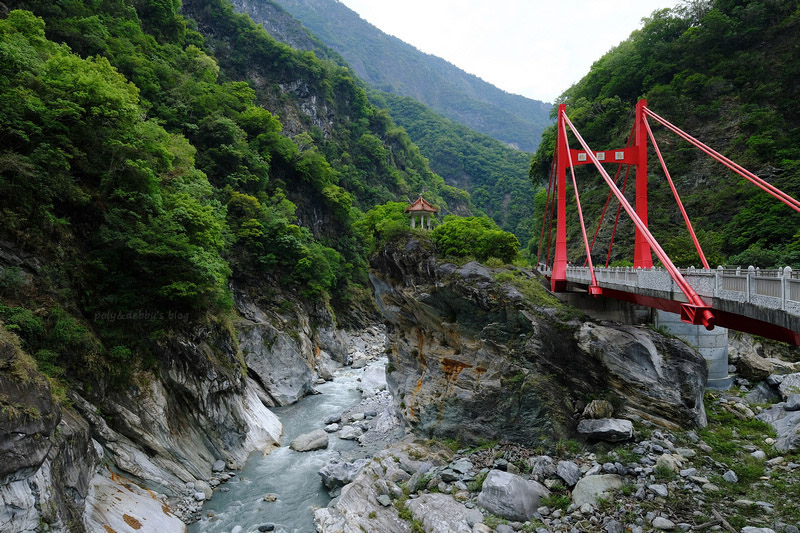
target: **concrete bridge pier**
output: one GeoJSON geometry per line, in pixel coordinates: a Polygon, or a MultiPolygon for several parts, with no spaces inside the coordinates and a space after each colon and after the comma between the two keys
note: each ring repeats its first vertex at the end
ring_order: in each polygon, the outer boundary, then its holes
{"type": "Polygon", "coordinates": [[[680,320],[680,315],[659,310],[656,310],[655,323],[656,328],[665,328],[669,333],[678,337],[697,349],[700,354],[705,358],[708,366],[708,379],[706,387],[710,389],[725,390],[729,388],[733,381],[733,377],[728,375],[728,330],[718,326],[709,331],[702,326],[685,323],[680,320]]]}

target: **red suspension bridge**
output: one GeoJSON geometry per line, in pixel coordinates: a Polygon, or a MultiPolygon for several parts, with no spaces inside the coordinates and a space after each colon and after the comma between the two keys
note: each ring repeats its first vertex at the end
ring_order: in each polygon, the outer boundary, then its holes
{"type": "Polygon", "coordinates": [[[789,268],[765,271],[751,267],[745,270],[710,267],[666,165],[649,123],[651,119],[794,210],[800,213],[800,202],[706,145],[650,110],[644,99],[637,103],[635,121],[626,146],[620,149],[593,151],[567,116],[564,103],[558,109],[556,147],[548,185],[547,201],[541,231],[538,262],[540,271],[548,277],[554,292],[563,292],[572,287],[580,288],[595,296],[603,296],[680,314],[682,321],[712,329],[717,325],[800,345],[800,277],[789,268]],[[647,208],[647,166],[648,138],[656,154],[700,259],[703,269],[678,269],[648,229],[647,208]],[[610,190],[591,244],[587,235],[574,167],[593,164],[610,190]],[[570,266],[567,257],[567,172],[569,168],[586,257],[584,267],[570,266]],[[622,209],[635,225],[633,268],[608,268],[612,247],[622,209]],[[618,203],[612,235],[604,267],[596,268],[592,260],[592,248],[613,197],[618,203]],[[635,205],[631,205],[625,195],[631,168],[635,174],[635,205]],[[614,179],[604,167],[603,163],[618,164],[614,179]],[[580,149],[569,148],[568,129],[580,145],[580,149]],[[662,266],[653,268],[653,252],[662,266]],[[554,246],[552,242],[553,220],[556,225],[554,246]],[[622,185],[618,185],[625,169],[622,185]]]}

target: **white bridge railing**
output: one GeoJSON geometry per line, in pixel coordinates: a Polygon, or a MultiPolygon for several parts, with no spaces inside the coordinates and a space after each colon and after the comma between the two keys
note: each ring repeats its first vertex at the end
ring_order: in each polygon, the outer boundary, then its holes
{"type": "MultiPolygon", "coordinates": [[[[774,270],[762,270],[751,266],[746,269],[727,269],[720,266],[716,269],[680,269],[682,275],[698,294],[705,299],[717,298],[733,302],[746,303],[769,309],[779,309],[800,317],[800,271],[793,271],[790,267],[774,270]]],[[[595,276],[600,286],[632,292],[654,292],[671,293],[671,299],[686,301],[679,288],[665,269],[657,267],[650,269],[634,269],[630,267],[595,267],[595,276]]],[[[591,284],[591,275],[588,267],[567,266],[566,278],[570,283],[591,284]]],[[[550,276],[551,270],[540,263],[539,272],[550,276]]]]}

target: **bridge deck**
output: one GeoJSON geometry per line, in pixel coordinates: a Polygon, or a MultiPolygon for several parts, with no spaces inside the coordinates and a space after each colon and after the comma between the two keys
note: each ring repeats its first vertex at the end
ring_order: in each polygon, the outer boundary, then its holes
{"type": "MultiPolygon", "coordinates": [[[[681,270],[682,275],[703,300],[713,309],[718,325],[800,345],[800,271],[794,272],[788,267],[779,270],[741,269],[725,269],[721,267],[709,270],[689,268],[681,270]]],[[[680,304],[687,301],[684,295],[666,270],[659,268],[648,269],[621,267],[606,268],[598,267],[595,271],[595,276],[604,296],[620,299],[676,313],[680,313],[680,304]]],[[[591,274],[588,267],[567,266],[567,283],[588,287],[591,283],[591,274]]],[[[539,271],[549,277],[551,271],[540,264],[539,271]]]]}

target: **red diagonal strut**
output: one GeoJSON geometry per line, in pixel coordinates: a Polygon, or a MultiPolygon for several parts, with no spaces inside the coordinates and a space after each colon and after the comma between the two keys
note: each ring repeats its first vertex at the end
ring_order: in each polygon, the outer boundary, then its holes
{"type": "Polygon", "coordinates": [[[641,235],[645,239],[690,303],[682,305],[682,320],[697,324],[701,323],[708,329],[713,329],[715,321],[714,315],[709,307],[683,277],[651,233],[645,224],[618,188],[567,116],[565,111],[562,107],[560,119],[568,126],[606,182],[638,229],[641,235]]]}

